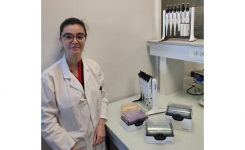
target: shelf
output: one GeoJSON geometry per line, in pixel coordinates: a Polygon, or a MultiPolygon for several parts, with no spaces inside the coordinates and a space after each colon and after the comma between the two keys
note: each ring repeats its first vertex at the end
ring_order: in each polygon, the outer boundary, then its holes
{"type": "Polygon", "coordinates": [[[188,39],[183,39],[171,38],[166,41],[159,42],[156,40],[147,41],[150,45],[150,55],[158,56],[166,58],[170,58],[179,60],[192,61],[190,62],[204,63],[204,40],[202,39],[197,39],[197,41],[191,42],[188,41],[188,39]],[[198,55],[201,54],[203,55],[198,55]]]}
{"type": "Polygon", "coordinates": [[[159,40],[153,40],[147,41],[147,43],[154,44],[163,44],[172,45],[185,46],[189,46],[200,47],[204,47],[204,39],[197,39],[196,41],[192,42],[187,41],[190,39],[176,38],[171,38],[165,41],[159,42],[159,40]]]}

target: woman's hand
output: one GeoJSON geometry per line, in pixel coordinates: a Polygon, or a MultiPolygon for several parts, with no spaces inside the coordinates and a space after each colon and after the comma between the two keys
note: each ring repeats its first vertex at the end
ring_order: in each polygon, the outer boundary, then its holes
{"type": "Polygon", "coordinates": [[[99,123],[95,130],[93,140],[93,145],[97,145],[103,142],[105,139],[106,132],[105,131],[105,122],[106,120],[102,118],[100,118],[99,123]]]}

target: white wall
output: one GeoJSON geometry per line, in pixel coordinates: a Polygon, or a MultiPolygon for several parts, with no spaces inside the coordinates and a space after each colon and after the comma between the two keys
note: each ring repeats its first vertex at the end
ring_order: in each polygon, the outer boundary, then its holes
{"type": "Polygon", "coordinates": [[[200,63],[191,62],[187,61],[184,61],[184,75],[186,75],[190,76],[191,75],[191,71],[199,70],[203,70],[204,68],[204,64],[200,63]]]}
{"type": "Polygon", "coordinates": [[[159,33],[158,28],[158,4],[159,0],[140,0],[128,1],[118,0],[116,1],[110,0],[90,1],[80,0],[42,0],[42,71],[58,60],[61,45],[58,40],[59,36],[59,26],[67,17],[77,17],[84,20],[88,27],[88,37],[83,54],[83,56],[90,58],[98,62],[104,74],[106,83],[106,89],[108,94],[108,98],[110,102],[122,99],[139,93],[137,73],[141,69],[157,77],[157,58],[149,55],[149,48],[146,42],[149,40],[158,39],[157,37],[159,33]]]}

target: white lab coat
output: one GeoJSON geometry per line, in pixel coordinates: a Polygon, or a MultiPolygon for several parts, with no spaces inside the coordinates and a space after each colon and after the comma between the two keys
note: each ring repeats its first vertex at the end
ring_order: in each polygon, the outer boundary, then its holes
{"type": "Polygon", "coordinates": [[[94,61],[86,58],[82,58],[84,67],[84,79],[85,93],[81,84],[70,71],[66,61],[65,54],[61,59],[44,71],[41,76],[42,83],[41,92],[41,118],[42,126],[41,124],[42,136],[53,150],[70,150],[75,144],[75,148],[79,150],[101,150],[105,149],[105,142],[96,146],[91,146],[91,139],[98,124],[99,119],[103,118],[107,119],[107,105],[108,101],[106,97],[106,93],[104,90],[104,76],[100,69],[98,64],[94,61]],[[102,91],[100,91],[100,86],[102,86],[102,91]]]}

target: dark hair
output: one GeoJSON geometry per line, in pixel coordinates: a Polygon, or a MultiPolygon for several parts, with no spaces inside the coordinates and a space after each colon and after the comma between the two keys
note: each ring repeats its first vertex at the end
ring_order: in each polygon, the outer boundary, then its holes
{"type": "Polygon", "coordinates": [[[84,29],[86,38],[87,36],[87,34],[84,22],[83,21],[76,18],[69,18],[64,21],[62,23],[60,27],[60,37],[62,32],[63,32],[64,27],[66,27],[68,25],[73,24],[77,24],[81,25],[84,29]]]}

